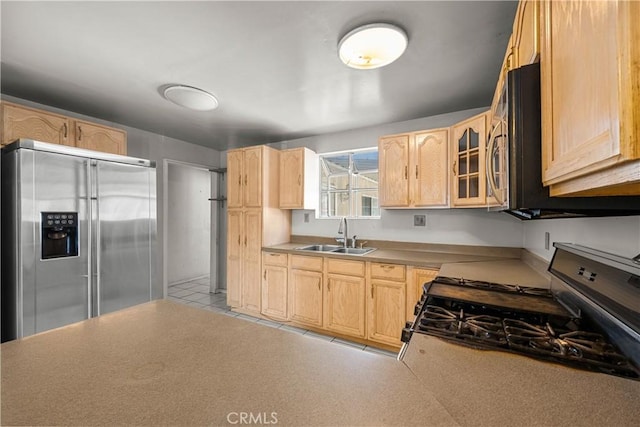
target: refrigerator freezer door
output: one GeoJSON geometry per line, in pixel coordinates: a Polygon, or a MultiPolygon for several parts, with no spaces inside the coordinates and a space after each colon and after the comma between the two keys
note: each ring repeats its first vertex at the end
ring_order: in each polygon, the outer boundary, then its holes
{"type": "Polygon", "coordinates": [[[18,292],[22,299],[22,324],[19,336],[26,336],[86,319],[89,315],[89,285],[88,238],[88,191],[87,187],[88,171],[88,160],[71,156],[26,150],[20,150],[19,180],[21,180],[20,205],[22,230],[19,244],[21,253],[21,278],[18,282],[18,292]],[[77,212],[78,255],[51,259],[42,259],[42,212],[77,212]]]}
{"type": "Polygon", "coordinates": [[[155,205],[153,201],[155,189],[152,185],[154,169],[138,166],[98,161],[94,169],[95,182],[94,189],[97,199],[93,204],[95,224],[95,267],[98,274],[95,286],[98,296],[94,314],[101,315],[151,300],[151,282],[152,244],[155,234],[155,205]]]}

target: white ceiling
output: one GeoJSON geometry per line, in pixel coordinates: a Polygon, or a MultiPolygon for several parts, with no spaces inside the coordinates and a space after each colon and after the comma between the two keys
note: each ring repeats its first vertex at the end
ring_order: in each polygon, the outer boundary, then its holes
{"type": "Polygon", "coordinates": [[[119,123],[218,149],[272,142],[423,117],[490,104],[517,6],[516,1],[442,1],[341,1],[123,2],[16,2],[3,0],[1,4],[1,93],[119,123]],[[403,27],[409,35],[409,48],[396,63],[374,70],[354,70],[343,65],[336,56],[339,39],[354,27],[371,22],[389,22],[403,27]],[[172,83],[195,86],[213,93],[220,101],[219,109],[208,112],[188,111],[161,98],[160,87],[172,83]]]}

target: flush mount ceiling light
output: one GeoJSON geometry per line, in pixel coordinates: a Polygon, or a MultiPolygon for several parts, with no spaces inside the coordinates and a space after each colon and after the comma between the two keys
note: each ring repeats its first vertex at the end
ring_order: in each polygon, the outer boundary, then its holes
{"type": "Polygon", "coordinates": [[[357,28],[349,32],[342,38],[338,46],[339,57],[347,66],[358,69],[372,69],[381,67],[392,63],[402,55],[408,44],[408,38],[404,30],[392,24],[380,23],[372,23],[357,28]]]}
{"type": "Polygon", "coordinates": [[[162,95],[168,100],[180,106],[197,111],[207,111],[215,109],[218,107],[218,100],[212,94],[200,89],[194,87],[182,85],[170,85],[165,88],[162,95]]]}

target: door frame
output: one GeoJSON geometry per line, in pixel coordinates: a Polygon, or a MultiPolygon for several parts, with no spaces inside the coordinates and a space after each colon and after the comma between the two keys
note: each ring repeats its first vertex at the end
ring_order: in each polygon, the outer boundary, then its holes
{"type": "MultiPolygon", "coordinates": [[[[162,168],[163,189],[162,224],[163,233],[162,250],[163,255],[162,276],[163,298],[167,298],[168,292],[168,237],[167,239],[168,227],[169,185],[169,164],[188,167],[194,169],[204,170],[210,173],[211,178],[210,185],[210,198],[215,198],[218,191],[218,184],[219,178],[216,172],[220,171],[219,167],[188,162],[170,159],[163,159],[162,168]]],[[[213,222],[214,215],[214,208],[216,209],[215,216],[217,220],[219,213],[217,212],[218,204],[214,206],[211,201],[209,213],[212,218],[210,240],[210,259],[209,263],[210,283],[210,292],[217,293],[218,275],[218,262],[217,258],[219,251],[219,241],[220,231],[218,225],[218,221],[213,222]]]]}

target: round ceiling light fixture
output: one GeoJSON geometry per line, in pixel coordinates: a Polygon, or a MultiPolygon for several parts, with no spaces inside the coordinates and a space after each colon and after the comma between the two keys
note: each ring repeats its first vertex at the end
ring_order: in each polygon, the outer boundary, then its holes
{"type": "Polygon", "coordinates": [[[168,85],[163,92],[163,96],[168,100],[178,105],[192,110],[201,111],[208,111],[216,109],[219,104],[214,95],[201,89],[184,85],[168,85]]]}
{"type": "Polygon", "coordinates": [[[372,69],[381,67],[390,64],[400,57],[406,49],[408,44],[408,38],[406,32],[399,27],[391,24],[383,23],[372,23],[356,28],[345,35],[338,44],[338,50],[339,56],[343,63],[350,67],[358,69],[372,69]]]}

